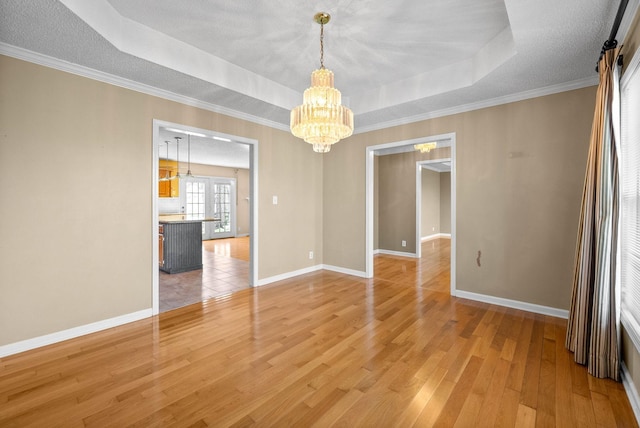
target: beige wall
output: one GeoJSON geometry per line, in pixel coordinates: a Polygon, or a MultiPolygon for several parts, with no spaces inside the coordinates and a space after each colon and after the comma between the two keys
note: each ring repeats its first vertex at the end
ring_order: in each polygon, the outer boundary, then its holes
{"type": "Polygon", "coordinates": [[[450,157],[450,147],[433,150],[429,153],[422,153],[414,151],[390,155],[378,156],[378,182],[379,203],[377,208],[379,216],[378,231],[380,249],[412,253],[416,253],[416,162],[423,160],[442,159],[450,157]],[[406,241],[406,248],[401,245],[403,240],[406,241]]]}
{"type": "Polygon", "coordinates": [[[457,147],[456,203],[457,207],[457,289],[553,307],[567,309],[569,305],[578,217],[595,96],[595,86],[581,89],[355,135],[337,144],[324,159],[324,221],[323,238],[325,263],[361,271],[365,271],[365,155],[367,146],[455,132],[457,147]],[[482,252],[480,268],[475,264],[478,251],[482,252]],[[327,188],[336,189],[328,194],[327,188]]]}
{"type": "Polygon", "coordinates": [[[421,172],[421,237],[427,236],[440,233],[441,229],[441,190],[440,173],[423,168],[422,167],[421,172]]]}
{"type": "Polygon", "coordinates": [[[152,246],[156,244],[152,214],[152,120],[157,119],[259,140],[259,258],[258,275],[264,278],[322,263],[322,212],[323,157],[313,153],[310,147],[289,133],[173,102],[0,55],[0,186],[4,203],[0,205],[0,270],[3,276],[0,286],[0,346],[150,308],[152,296],[152,246]],[[279,195],[279,205],[271,205],[272,195],[279,195]],[[307,259],[310,249],[317,255],[315,260],[307,259]]]}
{"type": "Polygon", "coordinates": [[[421,186],[422,194],[421,221],[421,235],[424,237],[440,233],[451,234],[451,176],[450,172],[440,172],[440,173],[423,168],[422,171],[422,182],[421,186]]]}
{"type": "Polygon", "coordinates": [[[444,172],[440,174],[440,233],[451,234],[451,172],[444,172]]]}
{"type": "Polygon", "coordinates": [[[401,154],[380,156],[378,161],[379,169],[378,174],[379,184],[379,204],[378,209],[379,219],[378,224],[379,248],[385,250],[414,253],[416,248],[415,241],[415,161],[401,154]],[[406,241],[406,247],[401,247],[402,240],[406,241]],[[412,175],[413,185],[410,179],[412,175]]]}

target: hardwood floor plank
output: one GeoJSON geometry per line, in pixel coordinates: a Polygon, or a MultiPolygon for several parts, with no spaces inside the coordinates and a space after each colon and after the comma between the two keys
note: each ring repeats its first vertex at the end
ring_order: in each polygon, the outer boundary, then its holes
{"type": "MultiPolygon", "coordinates": [[[[483,363],[483,360],[477,357],[471,357],[458,381],[454,383],[454,387],[450,395],[442,409],[439,416],[436,420],[434,426],[446,427],[450,427],[454,425],[460,413],[460,410],[468,397],[477,376],[479,370],[483,363]]],[[[445,382],[447,378],[445,375],[445,382]]]]}
{"type": "MultiPolygon", "coordinates": [[[[491,382],[484,396],[483,403],[477,418],[478,426],[490,427],[496,425],[496,420],[501,409],[508,407],[508,403],[498,398],[504,396],[507,377],[510,367],[510,363],[503,359],[498,359],[495,369],[491,378],[491,382]]],[[[518,399],[514,393],[514,406],[518,399]]]]}
{"type": "Polygon", "coordinates": [[[375,256],[375,279],[364,279],[334,272],[318,271],[259,288],[243,290],[164,313],[154,317],[35,350],[0,359],[0,427],[55,426],[67,427],[256,426],[417,426],[559,426],[638,426],[623,388],[611,380],[591,378],[563,347],[566,321],[449,296],[449,239],[424,242],[422,260],[382,255],[375,256]]]}
{"type": "Polygon", "coordinates": [[[594,391],[592,391],[591,395],[596,421],[597,426],[616,426],[617,424],[613,408],[609,399],[609,397],[594,391]]]}
{"type": "Polygon", "coordinates": [[[622,385],[617,383],[609,383],[608,387],[609,393],[608,395],[609,399],[609,403],[612,407],[617,427],[638,427],[638,424],[633,413],[631,407],[627,405],[628,399],[622,385]]]}
{"type": "Polygon", "coordinates": [[[575,422],[576,426],[585,427],[596,427],[596,421],[594,412],[593,405],[590,399],[574,392],[572,395],[572,401],[574,409],[574,414],[576,418],[575,422]]]}
{"type": "Polygon", "coordinates": [[[506,386],[512,390],[521,391],[523,386],[525,372],[528,352],[531,342],[531,336],[533,329],[534,321],[532,316],[524,317],[523,325],[518,338],[506,386]]]}
{"type": "MultiPolygon", "coordinates": [[[[520,403],[529,408],[536,409],[537,405],[539,382],[543,345],[544,325],[542,316],[536,316],[530,340],[530,344],[525,369],[526,375],[523,380],[520,403]]],[[[525,408],[525,415],[528,415],[525,408]]]]}
{"type": "Polygon", "coordinates": [[[437,366],[424,381],[423,385],[421,388],[412,399],[398,419],[396,426],[399,427],[413,426],[424,410],[427,403],[429,403],[439,385],[443,380],[447,370],[437,366]]]}
{"type": "Polygon", "coordinates": [[[455,387],[455,383],[443,379],[437,386],[433,394],[412,426],[415,427],[429,427],[434,426],[444,407],[448,402],[452,392],[455,387]]]}
{"type": "Polygon", "coordinates": [[[555,407],[556,401],[555,397],[556,391],[555,385],[556,379],[556,374],[555,355],[556,345],[555,341],[549,338],[556,335],[543,335],[542,359],[540,367],[540,374],[538,386],[538,392],[536,414],[536,426],[541,427],[556,426],[556,414],[555,407]]]}
{"type": "Polygon", "coordinates": [[[505,388],[500,401],[501,405],[497,414],[495,426],[502,428],[511,428],[516,427],[516,422],[520,405],[519,403],[520,399],[520,392],[507,387],[505,388]]]}
{"type": "Polygon", "coordinates": [[[536,411],[532,408],[522,404],[520,404],[518,408],[515,426],[519,427],[526,428],[534,427],[536,422],[536,411]]]}
{"type": "Polygon", "coordinates": [[[342,417],[353,405],[361,399],[364,394],[356,389],[351,389],[331,407],[325,410],[325,412],[310,426],[317,427],[337,426],[336,421],[342,417]]]}

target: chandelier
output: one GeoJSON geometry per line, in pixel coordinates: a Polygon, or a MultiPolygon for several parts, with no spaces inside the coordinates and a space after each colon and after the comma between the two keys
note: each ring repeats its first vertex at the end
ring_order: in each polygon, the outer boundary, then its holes
{"type": "Polygon", "coordinates": [[[431,142],[427,143],[415,144],[414,147],[415,150],[419,150],[422,153],[428,153],[433,149],[437,148],[437,143],[435,142],[431,142]]]}
{"type": "Polygon", "coordinates": [[[329,22],[330,18],[329,14],[321,12],[314,16],[314,21],[321,25],[320,38],[320,68],[311,73],[311,86],[304,91],[303,98],[303,104],[296,107],[291,111],[290,120],[290,126],[292,134],[313,145],[313,151],[320,153],[330,152],[331,145],[336,143],[341,139],[351,136],[354,128],[353,113],[350,109],[341,104],[341,92],[334,88],[334,73],[324,67],[323,25],[329,22]]]}

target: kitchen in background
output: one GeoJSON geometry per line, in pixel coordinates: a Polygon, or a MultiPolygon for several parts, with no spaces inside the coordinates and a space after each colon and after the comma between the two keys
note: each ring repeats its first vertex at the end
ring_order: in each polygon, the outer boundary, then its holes
{"type": "Polygon", "coordinates": [[[224,138],[170,128],[159,128],[162,142],[159,146],[158,194],[159,232],[158,236],[159,256],[159,295],[161,312],[240,290],[249,286],[249,215],[250,211],[249,188],[249,146],[224,138]]]}

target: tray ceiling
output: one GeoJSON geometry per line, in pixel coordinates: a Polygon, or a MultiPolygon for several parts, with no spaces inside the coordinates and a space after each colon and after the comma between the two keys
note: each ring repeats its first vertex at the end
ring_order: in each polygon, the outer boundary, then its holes
{"type": "Polygon", "coordinates": [[[489,105],[497,100],[524,97],[528,94],[586,86],[597,83],[594,68],[602,43],[607,37],[619,3],[599,0],[534,1],[504,0],[404,0],[393,2],[377,0],[342,0],[307,2],[284,0],[277,2],[202,0],[92,0],[41,0],[34,2],[3,0],[0,6],[0,53],[27,51],[60,60],[214,107],[218,111],[288,130],[289,110],[300,103],[311,72],[319,66],[319,27],[312,19],[315,12],[326,11],[333,16],[325,28],[325,66],[334,72],[345,103],[355,112],[356,133],[408,122],[471,106],[489,105]]]}

